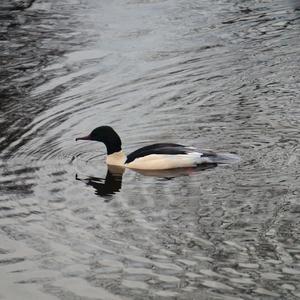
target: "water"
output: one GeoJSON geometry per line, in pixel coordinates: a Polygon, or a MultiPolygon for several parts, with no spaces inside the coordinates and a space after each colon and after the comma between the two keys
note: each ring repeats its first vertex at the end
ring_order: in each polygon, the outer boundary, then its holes
{"type": "Polygon", "coordinates": [[[227,299],[300,299],[299,186],[299,56],[299,13],[296,1],[155,1],[40,0],[24,11],[1,11],[0,44],[1,71],[0,156],[1,169],[0,214],[0,299],[227,299]],[[173,178],[169,173],[159,177],[127,171],[116,176],[107,173],[104,146],[98,143],[74,142],[75,137],[86,133],[100,125],[112,125],[121,136],[126,153],[152,142],[167,141],[237,153],[243,158],[240,164],[187,172],[173,178]]]}

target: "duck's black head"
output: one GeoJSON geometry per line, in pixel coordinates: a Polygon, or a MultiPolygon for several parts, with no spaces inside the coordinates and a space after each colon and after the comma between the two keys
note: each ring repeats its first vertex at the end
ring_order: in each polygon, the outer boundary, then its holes
{"type": "Polygon", "coordinates": [[[104,143],[107,149],[107,154],[109,155],[113,153],[121,151],[121,140],[119,136],[114,130],[114,129],[109,126],[101,126],[96,128],[88,135],[88,136],[76,138],[76,142],[78,140],[85,140],[98,141],[104,143]]]}

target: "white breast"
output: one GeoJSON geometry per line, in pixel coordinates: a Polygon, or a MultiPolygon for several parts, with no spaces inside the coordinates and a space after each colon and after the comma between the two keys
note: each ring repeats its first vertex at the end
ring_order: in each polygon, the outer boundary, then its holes
{"type": "Polygon", "coordinates": [[[139,170],[158,170],[169,169],[180,168],[193,167],[197,166],[200,162],[201,153],[194,152],[194,153],[174,155],[156,154],[148,155],[144,157],[138,158],[131,162],[125,165],[127,168],[139,170]]]}
{"type": "Polygon", "coordinates": [[[107,155],[106,161],[107,165],[116,166],[123,166],[124,168],[124,164],[126,160],[126,156],[124,152],[121,149],[121,151],[113,153],[114,154],[107,155]]]}

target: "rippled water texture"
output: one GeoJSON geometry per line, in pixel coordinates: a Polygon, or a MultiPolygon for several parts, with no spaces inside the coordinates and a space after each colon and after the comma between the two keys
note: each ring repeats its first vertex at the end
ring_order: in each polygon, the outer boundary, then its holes
{"type": "Polygon", "coordinates": [[[300,116],[299,97],[300,37],[299,6],[297,1],[151,0],[102,1],[94,0],[40,0],[24,11],[3,9],[0,13],[0,58],[1,62],[0,143],[0,299],[105,299],[226,299],[300,299],[300,247],[299,158],[300,116]],[[122,137],[125,151],[129,152],[152,142],[167,141],[237,153],[242,157],[241,163],[180,174],[157,177],[128,171],[116,176],[106,171],[104,146],[98,143],[74,142],[75,136],[85,134],[98,125],[112,125],[122,137]]]}

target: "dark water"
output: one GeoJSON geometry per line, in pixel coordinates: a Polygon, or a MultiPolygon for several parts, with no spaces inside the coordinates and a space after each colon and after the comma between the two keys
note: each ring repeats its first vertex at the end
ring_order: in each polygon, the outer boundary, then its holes
{"type": "Polygon", "coordinates": [[[0,98],[0,165],[0,299],[227,299],[300,299],[300,240],[299,166],[300,110],[299,97],[300,77],[299,6],[297,1],[207,1],[135,0],[121,1],[67,0],[58,1],[40,0],[23,12],[1,10],[0,17],[0,98]],[[103,144],[74,142],[76,136],[85,134],[98,125],[112,125],[122,137],[126,153],[154,141],[168,141],[238,153],[243,158],[240,164],[203,170],[171,179],[146,176],[130,171],[118,176],[107,175],[103,144]]]}

